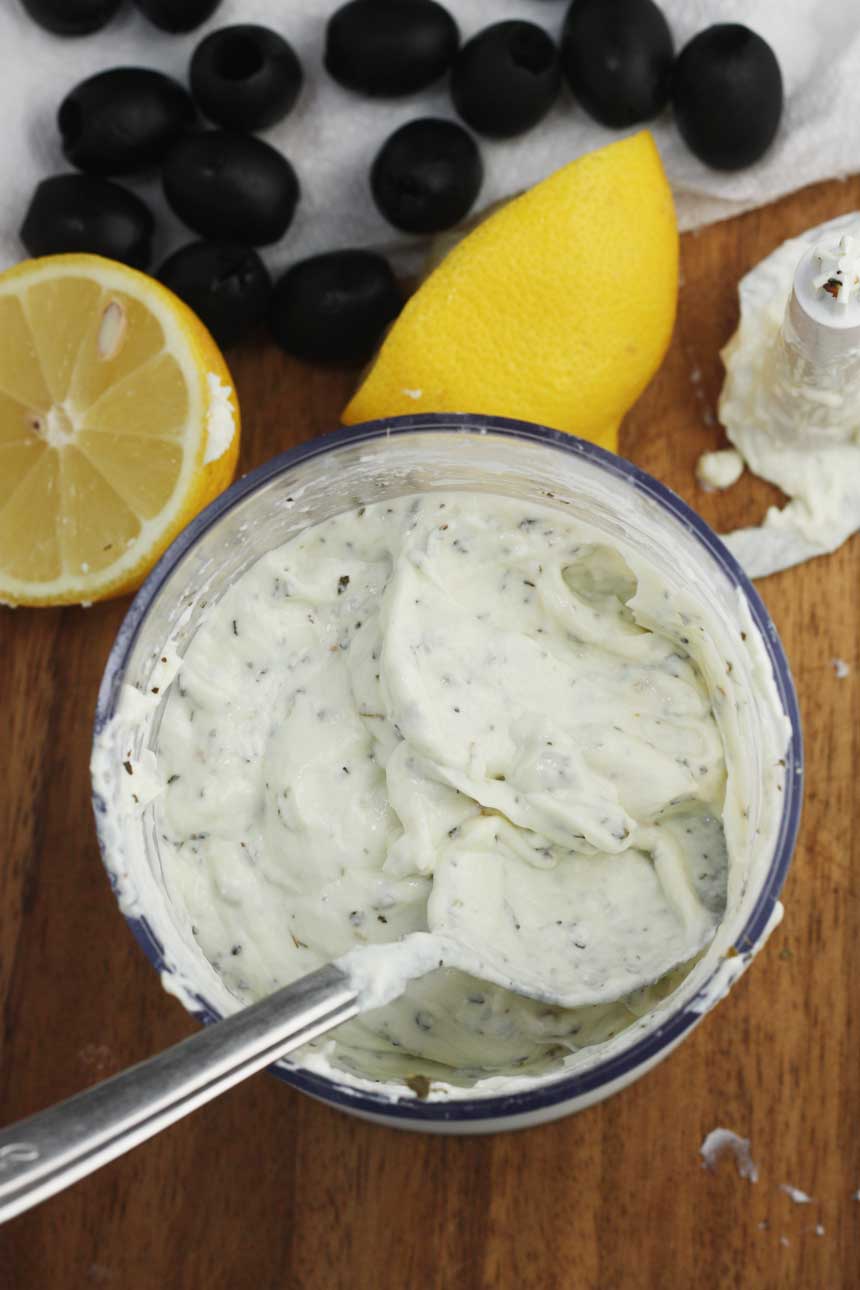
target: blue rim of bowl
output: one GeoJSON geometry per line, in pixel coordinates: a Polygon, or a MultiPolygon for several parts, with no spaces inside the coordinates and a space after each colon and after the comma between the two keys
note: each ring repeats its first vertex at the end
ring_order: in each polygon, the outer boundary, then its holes
{"type": "MultiPolygon", "coordinates": [[[[593,444],[547,427],[507,418],[464,413],[427,413],[376,420],[333,432],[286,451],[238,480],[190,522],[160,559],[136,595],[119,630],[106,666],[98,694],[94,731],[97,736],[113,712],[128,657],[150,605],[180,560],[221,517],[262,485],[291,468],[349,444],[419,433],[495,435],[537,443],[592,461],[649,496],[691,531],[742,592],[767,653],[782,708],[790,724],[783,810],[770,868],[755,906],[735,945],[741,953],[756,946],[768,928],[791,860],[799,826],[802,799],[803,749],[799,710],[789,664],[774,625],[757,591],[734,557],[710,527],[671,489],[633,464],[593,444]]],[[[360,1090],[309,1071],[280,1064],[269,1068],[276,1076],[316,1098],[347,1110],[412,1123],[490,1121],[540,1112],[626,1080],[638,1067],[646,1068],[677,1043],[702,1017],[693,1007],[707,993],[713,974],[684,1008],[621,1053],[577,1074],[561,1075],[531,1089],[487,1097],[437,1101],[360,1090]]],[[[134,936],[157,971],[170,974],[163,947],[145,917],[124,915],[134,936]]],[[[104,805],[96,794],[94,804],[102,858],[113,885],[114,879],[101,824],[104,805]]],[[[203,1023],[220,1020],[221,1015],[199,994],[191,1011],[203,1023]]]]}

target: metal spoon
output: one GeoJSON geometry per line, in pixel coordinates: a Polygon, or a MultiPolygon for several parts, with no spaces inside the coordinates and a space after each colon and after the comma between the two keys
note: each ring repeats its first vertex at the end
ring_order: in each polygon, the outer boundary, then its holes
{"type": "Polygon", "coordinates": [[[0,1222],[4,1222],[84,1177],[284,1055],[358,1014],[360,998],[347,973],[332,963],[123,1072],[0,1132],[0,1222]]]}
{"type": "MultiPolygon", "coordinates": [[[[629,958],[637,965],[614,979],[606,969],[608,948],[592,940],[593,963],[585,953],[575,953],[578,922],[553,917],[551,924],[516,922],[516,935],[488,934],[487,912],[498,929],[504,922],[504,884],[495,891],[481,872],[476,879],[466,860],[441,886],[429,933],[413,933],[398,943],[362,947],[127,1070],[0,1132],[0,1223],[65,1188],[283,1056],[357,1015],[387,1003],[403,992],[408,981],[444,965],[460,969],[523,994],[564,1006],[610,1001],[661,975],[699,949],[717,924],[681,917],[678,936],[665,936],[665,912],[654,903],[655,876],[627,874],[626,882],[637,895],[639,922],[621,927],[629,958]],[[641,917],[650,902],[661,923],[641,917]],[[543,960],[549,970],[543,975],[532,967],[543,960]]],[[[567,894],[560,888],[551,892],[554,915],[562,912],[567,894]]],[[[587,913],[591,908],[580,892],[579,904],[587,913]]],[[[548,879],[536,871],[531,883],[548,879]]]]}
{"type": "Polygon", "coordinates": [[[378,1007],[401,994],[410,980],[439,966],[447,948],[456,960],[458,949],[427,933],[415,933],[397,944],[358,948],[250,1006],[207,1027],[161,1053],[47,1109],[0,1131],[0,1224],[81,1179],[285,1055],[365,1011],[378,1007]]]}

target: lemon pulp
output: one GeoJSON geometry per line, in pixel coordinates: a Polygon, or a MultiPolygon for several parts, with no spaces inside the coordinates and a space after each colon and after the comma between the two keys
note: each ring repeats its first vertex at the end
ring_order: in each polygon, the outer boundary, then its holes
{"type": "Polygon", "coordinates": [[[0,592],[0,598],[13,603],[62,603],[103,598],[136,587],[180,527],[231,480],[238,450],[238,433],[228,436],[217,459],[207,461],[208,419],[233,396],[231,375],[207,331],[186,306],[154,280],[121,265],[92,256],[69,255],[28,261],[0,277],[0,592]]]}

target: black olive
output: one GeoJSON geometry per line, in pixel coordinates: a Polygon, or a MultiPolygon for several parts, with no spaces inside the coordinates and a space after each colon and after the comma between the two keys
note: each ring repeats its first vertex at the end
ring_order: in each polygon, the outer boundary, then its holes
{"type": "Polygon", "coordinates": [[[120,7],[121,0],[22,0],[24,9],[35,22],[47,30],[59,35],[86,35],[101,29],[108,23],[120,7]]]}
{"type": "Polygon", "coordinates": [[[165,31],[173,33],[188,32],[198,27],[212,15],[222,0],[133,0],[136,6],[152,24],[165,31]]]}
{"type": "Polygon", "coordinates": [[[195,114],[190,97],[179,83],[158,72],[143,68],[127,67],[102,72],[82,82],[65,97],[57,113],[65,157],[75,166],[90,173],[106,175],[131,173],[160,162],[172,144],[194,120],[195,114]]]}
{"type": "Polygon", "coordinates": [[[167,156],[163,170],[164,192],[171,207],[184,222],[205,237],[217,241],[233,241],[242,244],[262,245],[277,241],[290,226],[299,196],[299,184],[293,167],[280,152],[256,137],[219,130],[189,135],[177,142],[167,156]]]}
{"type": "Polygon", "coordinates": [[[389,264],[381,255],[365,250],[341,250],[312,257],[291,266],[275,285],[270,304],[269,323],[275,340],[288,352],[308,360],[352,362],[365,361],[374,350],[388,325],[402,308],[402,296],[389,264]]]}
{"type": "Polygon", "coordinates": [[[651,119],[661,111],[669,99],[674,48],[671,32],[662,11],[650,0],[573,0],[563,26],[561,52],[562,69],[573,93],[588,113],[604,125],[620,128],[651,119]]]}
{"type": "Polygon", "coordinates": [[[463,47],[454,64],[451,81],[451,93],[457,112],[476,131],[495,138],[509,138],[529,130],[544,117],[557,97],[561,81],[557,52],[554,43],[544,29],[530,22],[512,20],[495,24],[480,32],[463,47]]]}
{"type": "Polygon", "coordinates": [[[265,318],[271,287],[270,276],[259,255],[249,247],[230,244],[199,241],[184,246],[169,257],[160,268],[157,276],[199,316],[221,347],[227,347],[237,342],[265,318]]]}
{"type": "Polygon", "coordinates": [[[441,119],[423,118],[408,123],[394,132],[383,145],[372,166],[370,179],[373,197],[382,214],[397,228],[412,233],[429,233],[447,229],[458,223],[470,210],[480,190],[483,178],[483,166],[478,146],[468,132],[455,123],[441,119]]]}
{"type": "Polygon", "coordinates": [[[419,91],[440,78],[451,65],[459,44],[459,31],[456,23],[447,10],[433,0],[405,3],[401,0],[352,0],[333,13],[327,25],[324,64],[331,76],[346,88],[371,96],[394,97],[419,91]]]}
{"type": "Polygon", "coordinates": [[[756,162],[771,144],[779,125],[783,103],[783,87],[779,64],[771,48],[760,36],[740,24],[717,24],[698,34],[682,50],[675,67],[672,90],[674,113],[680,133],[693,153],[708,166],[723,170],[738,169],[756,162]]]}
{"type": "Polygon", "coordinates": [[[154,230],[154,219],[148,207],[135,195],[103,178],[78,174],[62,174],[43,180],[36,188],[20,230],[20,239],[31,257],[70,252],[85,252],[102,255],[142,269],[146,268],[151,257],[151,241],[154,230]]]}
{"type": "Polygon", "coordinates": [[[255,131],[273,125],[290,111],[298,96],[303,80],[301,64],[290,44],[274,31],[262,26],[247,24],[222,28],[205,37],[194,52],[190,66],[190,81],[192,93],[202,112],[211,120],[228,129],[255,131]]]}

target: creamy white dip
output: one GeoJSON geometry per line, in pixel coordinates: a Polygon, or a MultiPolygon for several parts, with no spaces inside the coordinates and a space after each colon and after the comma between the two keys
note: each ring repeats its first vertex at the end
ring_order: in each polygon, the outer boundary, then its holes
{"type": "MultiPolygon", "coordinates": [[[[741,894],[756,837],[747,836],[754,769],[738,736],[741,704],[731,660],[762,647],[743,630],[728,648],[716,640],[703,602],[677,595],[635,551],[557,510],[498,496],[430,493],[354,509],[306,530],[250,567],[203,618],[180,665],[166,653],[158,702],[170,684],[154,751],[132,767],[122,789],[153,803],[164,884],[171,902],[232,997],[245,1003],[356,947],[386,944],[431,928],[470,938],[491,958],[503,952],[514,976],[529,972],[537,994],[570,959],[580,966],[581,1006],[563,1007],[513,993],[492,981],[446,966],[409,985],[404,996],[340,1028],[325,1060],[333,1067],[373,1079],[426,1074],[452,1084],[555,1069],[566,1055],[608,1039],[654,1007],[687,973],[665,965],[694,957],[713,938],[732,889],[741,894]]],[[[777,745],[764,779],[773,793],[781,781],[777,745]]],[[[765,705],[771,705],[772,680],[757,662],[765,705]]]]}
{"type": "Polygon", "coordinates": [[[707,491],[717,491],[726,489],[734,485],[744,471],[744,460],[735,449],[723,449],[702,454],[697,464],[696,473],[700,485],[707,491]]]}

